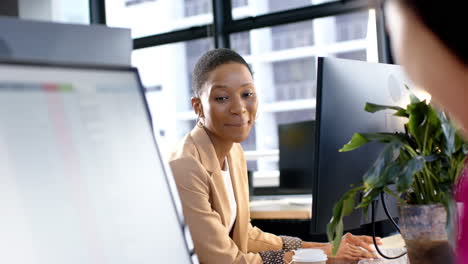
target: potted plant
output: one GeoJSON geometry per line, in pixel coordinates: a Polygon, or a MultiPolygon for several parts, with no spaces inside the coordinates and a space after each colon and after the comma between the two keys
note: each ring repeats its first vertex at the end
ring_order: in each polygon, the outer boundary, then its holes
{"type": "Polygon", "coordinates": [[[424,257],[436,258],[434,254],[445,255],[450,253],[446,228],[451,222],[450,216],[453,215],[453,203],[452,196],[454,186],[463,167],[467,149],[464,142],[453,125],[443,112],[438,111],[425,101],[420,100],[413,93],[406,108],[367,103],[364,110],[371,113],[383,110],[393,110],[395,118],[404,118],[408,120],[404,126],[404,132],[390,133],[355,133],[350,141],[339,150],[341,152],[353,150],[373,141],[383,142],[385,146],[375,162],[363,176],[361,184],[347,191],[335,205],[332,218],[327,227],[328,240],[332,242],[334,253],[338,249],[343,231],[343,217],[350,214],[354,209],[362,208],[366,214],[369,207],[382,193],[386,193],[398,199],[399,204],[401,232],[406,244],[409,258],[412,264],[429,263],[424,257]],[[362,193],[362,198],[356,206],[357,193],[362,193]]]}

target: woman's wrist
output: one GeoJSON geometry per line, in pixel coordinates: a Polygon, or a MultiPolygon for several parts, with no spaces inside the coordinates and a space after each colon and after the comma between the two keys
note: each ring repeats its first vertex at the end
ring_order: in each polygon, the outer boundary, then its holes
{"type": "Polygon", "coordinates": [[[260,255],[264,264],[283,264],[285,261],[285,252],[282,250],[269,250],[265,251],[259,252],[260,255]]]}
{"type": "Polygon", "coordinates": [[[280,236],[283,242],[283,246],[282,249],[286,251],[289,251],[298,249],[303,247],[303,242],[300,238],[288,236],[280,236]]]}
{"type": "Polygon", "coordinates": [[[303,248],[312,248],[319,249],[323,250],[326,255],[329,256],[330,256],[332,251],[332,247],[330,243],[323,243],[307,242],[303,242],[303,248]]]}

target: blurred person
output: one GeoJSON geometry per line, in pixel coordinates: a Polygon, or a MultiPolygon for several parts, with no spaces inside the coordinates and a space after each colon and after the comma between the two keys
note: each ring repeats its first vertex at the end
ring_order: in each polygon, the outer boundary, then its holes
{"type": "MultiPolygon", "coordinates": [[[[433,102],[447,112],[457,123],[466,139],[468,135],[468,39],[466,35],[466,13],[468,1],[412,0],[388,0],[385,5],[385,13],[387,21],[387,28],[391,38],[392,48],[397,61],[402,65],[415,85],[424,89],[431,94],[433,102]]],[[[468,263],[468,179],[467,166],[460,177],[456,195],[456,200],[461,203],[459,219],[457,250],[458,263],[468,263]]]]}

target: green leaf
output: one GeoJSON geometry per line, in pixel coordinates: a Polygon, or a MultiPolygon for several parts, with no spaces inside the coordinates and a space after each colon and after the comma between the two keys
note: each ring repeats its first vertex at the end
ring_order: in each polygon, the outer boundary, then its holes
{"type": "Polygon", "coordinates": [[[396,176],[395,171],[399,170],[399,165],[394,161],[400,156],[400,152],[403,145],[400,141],[393,141],[385,147],[369,170],[364,174],[363,178],[366,189],[379,188],[388,184],[394,180],[392,179],[396,176]]]}
{"type": "Polygon", "coordinates": [[[428,105],[429,109],[428,110],[428,117],[429,133],[431,134],[429,134],[432,138],[437,137],[438,134],[442,134],[441,127],[441,122],[438,113],[432,106],[428,105]]]}
{"type": "Polygon", "coordinates": [[[402,169],[400,165],[399,164],[395,162],[396,163],[390,163],[384,167],[380,173],[379,175],[378,173],[371,175],[366,175],[367,179],[366,177],[365,183],[366,189],[380,189],[388,185],[395,183],[402,169]]]}
{"type": "Polygon", "coordinates": [[[364,110],[368,112],[373,113],[384,110],[395,110],[399,112],[401,111],[405,111],[406,110],[398,106],[393,106],[381,105],[370,103],[366,103],[364,110]]]}
{"type": "Polygon", "coordinates": [[[334,257],[337,253],[340,245],[343,232],[343,222],[344,221],[340,220],[336,227],[335,233],[340,234],[340,235],[335,238],[332,243],[333,248],[332,249],[332,253],[334,257]]]}
{"type": "Polygon", "coordinates": [[[456,130],[452,125],[446,116],[444,112],[439,112],[438,114],[441,124],[442,130],[445,140],[445,148],[444,148],[448,155],[450,156],[454,153],[456,148],[455,144],[456,138],[456,130]]]}
{"type": "Polygon", "coordinates": [[[365,194],[362,199],[361,203],[356,207],[358,208],[362,208],[364,213],[364,217],[367,218],[368,209],[372,201],[376,200],[382,191],[384,189],[380,188],[375,188],[377,189],[369,189],[365,194]]]}
{"type": "Polygon", "coordinates": [[[350,190],[345,193],[342,197],[335,205],[333,209],[333,216],[328,225],[327,226],[327,235],[328,239],[333,245],[334,254],[336,254],[335,248],[337,250],[341,241],[341,238],[343,234],[343,217],[347,216],[352,212],[354,208],[356,195],[359,191],[363,189],[363,185],[350,190]]]}
{"type": "Polygon", "coordinates": [[[418,141],[422,141],[424,136],[424,133],[423,126],[426,121],[428,108],[426,104],[424,103],[418,103],[416,104],[412,104],[408,106],[408,111],[410,115],[408,125],[408,132],[418,141]]]}
{"type": "Polygon", "coordinates": [[[408,105],[408,109],[407,110],[410,115],[409,120],[407,124],[408,132],[414,139],[417,144],[417,148],[421,151],[426,151],[431,152],[435,150],[426,148],[433,145],[440,146],[440,136],[442,132],[440,128],[441,123],[438,115],[436,111],[429,105],[424,101],[417,103],[408,105]]]}
{"type": "Polygon", "coordinates": [[[407,191],[412,184],[414,179],[414,174],[415,174],[420,171],[424,168],[425,160],[425,158],[421,156],[418,156],[414,158],[407,162],[407,164],[403,166],[403,169],[400,174],[397,181],[397,188],[399,192],[403,192],[407,191]]]}
{"type": "Polygon", "coordinates": [[[406,84],[404,85],[407,90],[410,91],[410,100],[411,104],[418,103],[422,101],[412,92],[411,91],[408,85],[406,84]]]}
{"type": "Polygon", "coordinates": [[[438,155],[437,154],[433,154],[431,155],[423,156],[425,162],[432,162],[437,160],[438,159],[438,155]]]}
{"type": "Polygon", "coordinates": [[[446,230],[449,237],[449,241],[455,241],[453,240],[457,238],[457,233],[455,228],[454,227],[454,221],[453,216],[457,216],[456,209],[456,205],[455,201],[451,198],[450,194],[449,196],[448,194],[442,202],[447,212],[446,230]]]}
{"type": "Polygon", "coordinates": [[[410,94],[410,100],[411,104],[417,103],[421,102],[421,101],[415,94],[411,93],[410,94]]]}
{"type": "Polygon", "coordinates": [[[453,151],[458,152],[464,147],[465,142],[464,140],[458,132],[456,130],[455,137],[455,150],[453,151]]]}
{"type": "Polygon", "coordinates": [[[366,139],[363,135],[359,133],[355,133],[349,142],[346,144],[340,149],[339,148],[339,152],[345,152],[353,150],[369,142],[371,142],[370,141],[366,139]]]}
{"type": "Polygon", "coordinates": [[[360,187],[356,188],[355,188],[350,191],[346,193],[343,199],[342,215],[345,216],[346,216],[352,213],[352,212],[355,207],[355,203],[356,193],[362,188],[360,187]]]}
{"type": "Polygon", "coordinates": [[[369,142],[374,141],[378,141],[383,143],[387,143],[395,140],[396,141],[402,141],[402,142],[406,140],[404,136],[400,133],[355,133],[350,141],[342,147],[339,151],[340,152],[345,152],[350,151],[356,149],[369,142]]]}
{"type": "Polygon", "coordinates": [[[361,135],[365,138],[370,141],[378,141],[384,143],[388,143],[394,141],[396,141],[405,142],[407,139],[403,133],[397,133],[362,133],[361,135]]]}
{"type": "Polygon", "coordinates": [[[390,195],[396,199],[399,203],[405,203],[404,199],[403,199],[397,194],[392,190],[390,188],[386,187],[384,188],[384,192],[390,195]]]}
{"type": "Polygon", "coordinates": [[[402,109],[398,110],[398,111],[394,113],[394,116],[405,117],[409,117],[409,115],[406,110],[407,109],[402,109]]]}

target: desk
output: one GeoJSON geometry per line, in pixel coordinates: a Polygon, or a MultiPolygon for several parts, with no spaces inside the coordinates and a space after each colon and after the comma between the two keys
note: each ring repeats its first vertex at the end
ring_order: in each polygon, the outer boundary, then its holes
{"type": "Polygon", "coordinates": [[[275,196],[255,197],[250,203],[250,209],[251,219],[311,219],[312,215],[312,199],[311,195],[289,195],[285,196],[275,196]]]}

